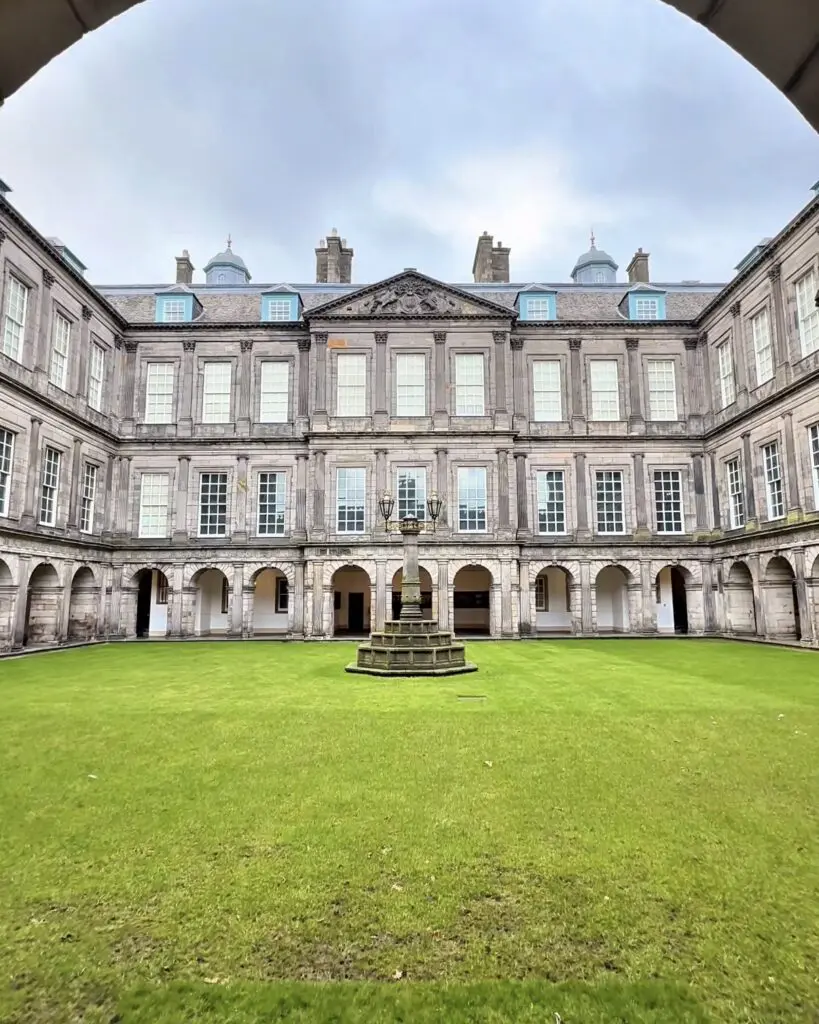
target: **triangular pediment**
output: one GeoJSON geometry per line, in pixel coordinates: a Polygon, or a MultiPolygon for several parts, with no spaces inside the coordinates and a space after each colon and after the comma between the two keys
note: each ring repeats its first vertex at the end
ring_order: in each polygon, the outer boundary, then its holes
{"type": "Polygon", "coordinates": [[[514,311],[496,303],[413,271],[407,271],[310,309],[304,316],[309,319],[342,318],[408,319],[463,318],[509,318],[514,316],[514,311]]]}

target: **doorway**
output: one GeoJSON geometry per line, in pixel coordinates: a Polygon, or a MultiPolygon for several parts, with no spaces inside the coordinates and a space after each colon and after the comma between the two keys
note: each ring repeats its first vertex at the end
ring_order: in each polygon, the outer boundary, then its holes
{"type": "Polygon", "coordinates": [[[365,633],[364,623],[365,619],[364,614],[364,594],[359,592],[350,592],[348,595],[348,631],[351,633],[365,633]]]}
{"type": "Polygon", "coordinates": [[[150,630],[152,579],[153,574],[149,569],[140,573],[138,586],[136,624],[136,638],[148,637],[150,630]]]}
{"type": "Polygon", "coordinates": [[[685,578],[679,568],[673,566],[670,571],[671,579],[672,602],[674,629],[675,633],[684,635],[689,632],[686,584],[685,578]]]}

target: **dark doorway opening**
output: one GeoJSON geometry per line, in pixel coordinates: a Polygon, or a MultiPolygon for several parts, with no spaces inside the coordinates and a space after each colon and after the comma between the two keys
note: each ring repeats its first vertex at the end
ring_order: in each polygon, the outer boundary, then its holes
{"type": "Polygon", "coordinates": [[[794,614],[794,618],[796,637],[796,641],[801,641],[802,637],[801,621],[800,616],[797,582],[794,578],[792,585],[792,595],[794,614]]]}
{"type": "Polygon", "coordinates": [[[351,633],[364,633],[364,594],[352,592],[348,594],[348,631],[351,633]]]}
{"type": "Polygon", "coordinates": [[[136,624],[136,637],[145,637],[149,635],[150,625],[152,581],[153,572],[149,571],[144,571],[140,574],[138,588],[136,624]]]}
{"type": "Polygon", "coordinates": [[[678,568],[672,567],[670,571],[672,591],[672,603],[675,633],[682,634],[687,634],[689,630],[686,586],[684,576],[678,568]]]}

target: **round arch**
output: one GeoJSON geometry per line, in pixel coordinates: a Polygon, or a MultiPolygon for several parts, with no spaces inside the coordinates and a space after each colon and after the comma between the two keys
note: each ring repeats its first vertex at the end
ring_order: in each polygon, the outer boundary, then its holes
{"type": "Polygon", "coordinates": [[[771,556],[765,563],[760,588],[764,610],[766,632],[768,636],[788,640],[800,640],[802,635],[797,592],[795,571],[791,561],[782,553],[771,556]]]}
{"type": "Polygon", "coordinates": [[[92,567],[84,565],[76,569],[71,580],[69,598],[68,639],[77,641],[88,640],[94,637],[98,630],[98,618],[100,585],[92,567]]]}
{"type": "Polygon", "coordinates": [[[45,561],[35,566],[29,577],[26,598],[25,621],[23,642],[27,647],[55,643],[60,637],[60,620],[64,588],[60,581],[60,576],[57,569],[52,563],[45,561]]]}
{"type": "MultiPolygon", "coordinates": [[[[720,4],[704,0],[662,0],[680,13],[696,21],[750,62],[782,92],[814,127],[819,131],[819,49],[815,46],[819,17],[813,0],[780,0],[774,5],[768,0],[724,0],[720,4]]],[[[7,0],[0,8],[0,101],[12,95],[41,68],[85,35],[139,4],[142,0],[88,0],[79,7],[67,0],[44,0],[35,6],[28,0],[7,0]]]]}
{"type": "Polygon", "coordinates": [[[695,574],[691,568],[680,562],[663,564],[659,569],[652,565],[656,624],[657,632],[665,634],[688,634],[692,629],[692,603],[697,594],[695,574]]]}
{"type": "MultiPolygon", "coordinates": [[[[572,631],[573,601],[572,593],[580,578],[572,573],[567,565],[555,562],[545,562],[530,567],[531,590],[534,600],[534,623],[538,632],[548,632],[567,633],[572,631]]],[[[575,595],[574,600],[579,600],[579,595],[575,595]]]]}
{"type": "Polygon", "coordinates": [[[753,575],[746,562],[739,560],[730,564],[724,579],[725,617],[727,630],[732,633],[750,635],[757,635],[757,622],[753,575]]]}
{"type": "Polygon", "coordinates": [[[497,629],[498,610],[493,607],[492,595],[495,588],[495,578],[490,568],[483,563],[461,562],[452,575],[452,593],[453,627],[455,633],[462,635],[491,635],[497,629]]]}
{"type": "Polygon", "coordinates": [[[370,632],[373,613],[373,596],[374,574],[365,569],[366,559],[363,564],[345,562],[332,564],[327,567],[332,598],[332,635],[351,636],[365,635],[370,632]]]}
{"type": "Polygon", "coordinates": [[[13,620],[15,600],[17,589],[11,568],[5,560],[0,559],[0,651],[11,643],[13,631],[13,620]]]}
{"type": "Polygon", "coordinates": [[[632,626],[632,611],[630,607],[629,591],[638,577],[625,563],[611,563],[602,566],[596,574],[594,583],[595,615],[596,628],[598,632],[611,633],[621,633],[628,632],[632,626]]]}

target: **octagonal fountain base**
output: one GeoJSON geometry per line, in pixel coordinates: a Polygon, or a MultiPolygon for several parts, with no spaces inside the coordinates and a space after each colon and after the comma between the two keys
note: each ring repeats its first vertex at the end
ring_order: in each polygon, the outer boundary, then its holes
{"type": "Polygon", "coordinates": [[[347,672],[389,677],[448,676],[477,671],[477,666],[466,661],[464,644],[453,642],[451,633],[440,631],[436,621],[417,619],[399,619],[385,623],[383,632],[372,633],[369,640],[359,646],[356,662],[345,667],[347,672]]]}

